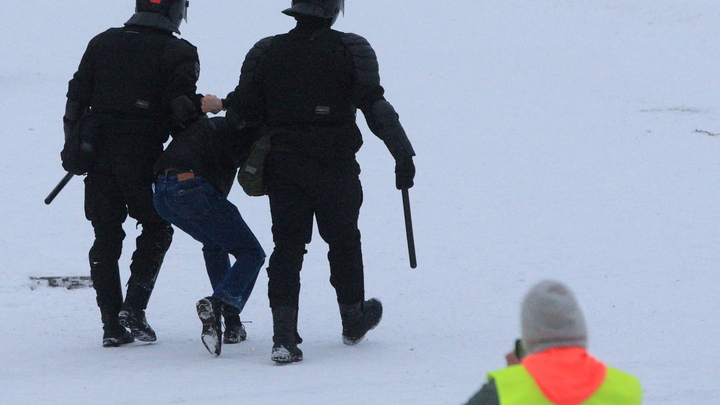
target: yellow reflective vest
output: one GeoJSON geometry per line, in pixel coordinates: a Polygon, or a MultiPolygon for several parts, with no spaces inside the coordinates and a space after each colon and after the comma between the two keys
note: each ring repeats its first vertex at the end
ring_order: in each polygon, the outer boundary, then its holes
{"type": "MultiPolygon", "coordinates": [[[[556,404],[547,399],[529,372],[521,365],[516,365],[490,373],[488,377],[495,380],[500,405],[567,405],[565,404],[556,404]]],[[[642,401],[642,395],[640,382],[635,377],[616,369],[607,366],[606,378],[598,389],[584,401],[576,405],[640,405],[642,401]]]]}

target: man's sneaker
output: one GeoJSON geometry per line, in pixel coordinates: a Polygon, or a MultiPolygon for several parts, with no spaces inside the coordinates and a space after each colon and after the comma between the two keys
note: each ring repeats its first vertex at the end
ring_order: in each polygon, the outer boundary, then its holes
{"type": "Polygon", "coordinates": [[[219,356],[221,352],[222,344],[222,331],[221,322],[222,302],[214,297],[206,297],[197,302],[196,307],[198,315],[203,325],[201,336],[202,341],[208,351],[212,354],[219,356]]]}
{"type": "Polygon", "coordinates": [[[340,305],[343,328],[342,336],[344,345],[355,345],[361,342],[364,338],[367,332],[375,328],[381,321],[383,311],[382,304],[377,298],[372,298],[364,302],[351,305],[340,305]]]}
{"type": "Polygon", "coordinates": [[[241,323],[239,315],[230,315],[224,317],[225,329],[223,333],[223,344],[236,344],[240,342],[245,341],[247,337],[247,333],[243,324],[241,323]]]}
{"type": "Polygon", "coordinates": [[[105,330],[103,337],[103,347],[118,347],[124,344],[131,343],[135,340],[132,334],[122,326],[118,325],[117,329],[111,330],[105,330]]]}
{"type": "Polygon", "coordinates": [[[145,311],[128,307],[120,311],[119,316],[118,314],[120,324],[124,327],[130,329],[135,339],[144,342],[154,342],[157,340],[155,332],[147,322],[145,315],[145,311]]]}
{"type": "Polygon", "coordinates": [[[271,356],[271,360],[277,363],[285,364],[286,363],[298,362],[303,360],[303,354],[301,350],[294,344],[281,344],[277,343],[273,345],[271,356]]]}

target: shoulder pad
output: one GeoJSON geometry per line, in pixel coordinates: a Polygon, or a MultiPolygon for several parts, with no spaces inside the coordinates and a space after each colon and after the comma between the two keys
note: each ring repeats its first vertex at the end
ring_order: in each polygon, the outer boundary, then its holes
{"type": "Polygon", "coordinates": [[[342,39],[346,44],[363,44],[369,46],[370,46],[369,42],[363,37],[357,34],[353,33],[344,33],[342,39]]]}
{"type": "Polygon", "coordinates": [[[89,45],[98,43],[102,41],[106,38],[112,37],[112,36],[122,32],[122,28],[110,28],[96,35],[90,40],[89,45]]]}
{"type": "Polygon", "coordinates": [[[272,37],[267,37],[257,42],[251,49],[246,56],[246,57],[241,69],[241,74],[249,74],[254,71],[259,59],[267,52],[271,45],[274,38],[274,36],[270,36],[272,37]]]}
{"type": "Polygon", "coordinates": [[[256,59],[263,55],[270,47],[275,36],[270,36],[272,37],[267,37],[262,39],[255,44],[251,50],[247,53],[246,59],[256,59]]]}
{"type": "Polygon", "coordinates": [[[196,47],[185,39],[178,38],[173,36],[174,37],[169,38],[165,43],[166,48],[168,51],[178,55],[193,56],[197,58],[198,52],[196,47]]]}
{"type": "Polygon", "coordinates": [[[375,52],[367,40],[363,37],[359,35],[352,33],[347,33],[342,36],[342,41],[348,48],[352,54],[364,57],[376,59],[375,52]]]}
{"type": "Polygon", "coordinates": [[[182,41],[193,48],[193,49],[197,50],[197,47],[195,46],[191,43],[185,39],[184,38],[180,38],[181,42],[182,41]]]}
{"type": "Polygon", "coordinates": [[[194,63],[195,67],[196,81],[199,76],[199,57],[197,48],[186,40],[173,37],[172,40],[166,42],[163,52],[163,57],[165,66],[173,66],[178,63],[183,62],[194,63]]]}
{"type": "Polygon", "coordinates": [[[375,51],[367,40],[359,35],[355,34],[346,34],[342,36],[342,41],[345,45],[352,56],[356,66],[365,70],[377,70],[377,55],[375,55],[375,51]]]}
{"type": "Polygon", "coordinates": [[[342,36],[341,40],[350,54],[354,65],[363,81],[379,82],[379,68],[376,53],[367,40],[361,36],[351,33],[347,33],[342,36]]]}

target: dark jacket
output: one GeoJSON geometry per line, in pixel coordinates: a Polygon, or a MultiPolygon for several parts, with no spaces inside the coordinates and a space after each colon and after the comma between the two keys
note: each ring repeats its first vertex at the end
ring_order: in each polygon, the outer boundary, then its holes
{"type": "Polygon", "coordinates": [[[196,111],[200,111],[201,95],[196,94],[196,83],[199,73],[199,61],[196,48],[186,41],[173,36],[171,32],[155,28],[129,25],[122,28],[112,28],[98,35],[91,40],[84,54],[77,72],[69,83],[65,121],[67,126],[77,125],[84,113],[90,111],[86,118],[90,120],[93,134],[94,164],[91,170],[116,171],[119,162],[139,159],[135,165],[151,174],[150,169],[162,150],[162,146],[172,130],[180,130],[184,124],[176,118],[172,107],[173,101],[183,96],[188,98],[196,111]]]}
{"type": "Polygon", "coordinates": [[[238,117],[250,126],[265,125],[273,132],[273,150],[290,151],[317,159],[353,159],[363,142],[361,134],[355,122],[357,108],[362,109],[371,130],[386,143],[395,157],[415,155],[392,106],[384,99],[375,52],[365,39],[355,34],[339,32],[310,19],[298,21],[297,27],[288,33],[266,38],[260,41],[249,51],[243,64],[239,85],[222,101],[230,117],[238,117]]]}
{"type": "Polygon", "coordinates": [[[172,118],[171,102],[180,96],[185,95],[193,100],[199,112],[201,95],[196,95],[196,85],[199,75],[199,61],[197,49],[187,41],[174,37],[170,32],[154,28],[134,26],[126,26],[121,28],[112,28],[98,35],[91,40],[83,56],[78,70],[70,82],[67,96],[68,100],[77,101],[83,107],[90,107],[94,112],[119,115],[125,118],[146,119],[163,119],[169,124],[172,118]]]}
{"type": "Polygon", "coordinates": [[[231,130],[222,116],[208,119],[204,118],[194,124],[187,130],[175,136],[154,166],[155,173],[161,175],[166,169],[176,169],[192,171],[207,181],[219,192],[226,197],[230,192],[237,170],[246,158],[252,145],[258,138],[256,129],[244,129],[237,131],[231,130]]]}

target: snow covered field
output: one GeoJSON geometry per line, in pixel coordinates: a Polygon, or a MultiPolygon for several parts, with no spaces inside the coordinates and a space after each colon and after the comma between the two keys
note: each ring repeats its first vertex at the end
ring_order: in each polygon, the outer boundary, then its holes
{"type": "MultiPolygon", "coordinates": [[[[416,185],[411,192],[419,268],[408,266],[400,194],[394,187],[393,158],[360,120],[366,142],[359,155],[366,200],[361,215],[368,296],[378,296],[386,306],[383,321],[360,346],[344,347],[322,239],[316,235],[305,260],[299,324],[305,361],[278,367],[269,360],[272,330],[264,270],[244,313],[249,341],[224,348],[219,359],[208,354],[201,342],[194,302],[211,292],[198,242],[177,231],[148,310],[148,319],[157,332],[159,342],[104,350],[99,312],[92,289],[30,288],[29,276],[88,276],[87,254],[93,233],[82,212],[82,179],[75,178],[49,207],[42,201],[61,177],[62,118],[67,85],[90,38],[107,28],[120,25],[132,15],[133,1],[28,1],[0,3],[0,185],[0,404],[461,404],[484,382],[486,372],[504,366],[504,356],[519,333],[519,303],[527,289],[547,276],[566,282],[576,293],[587,315],[591,353],[609,364],[636,375],[643,384],[646,405],[717,404],[720,393],[720,353],[718,349],[720,265],[720,139],[699,131],[719,133],[720,4],[715,0],[561,0],[349,1],[335,28],[364,35],[377,51],[387,98],[396,108],[418,154],[416,185]]],[[[235,87],[244,55],[259,38],[289,30],[295,21],[281,14],[289,0],[193,0],[182,35],[199,48],[202,67],[199,91],[223,96],[235,87]]],[[[272,249],[267,199],[246,197],[238,186],[230,195],[269,254],[272,249]]],[[[122,264],[124,280],[137,231],[129,220],[122,264]]]]}

